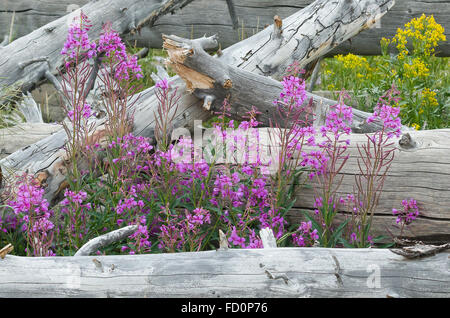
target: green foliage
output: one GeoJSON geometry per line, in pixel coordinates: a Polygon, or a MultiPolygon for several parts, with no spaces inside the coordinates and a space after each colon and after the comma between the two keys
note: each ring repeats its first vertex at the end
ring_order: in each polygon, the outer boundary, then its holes
{"type": "Polygon", "coordinates": [[[404,29],[399,29],[396,35],[391,39],[381,39],[382,55],[364,57],[351,54],[344,55],[338,55],[333,58],[324,59],[322,63],[321,82],[319,89],[334,91],[345,89],[349,91],[353,98],[353,104],[362,110],[371,112],[377,101],[377,97],[390,88],[394,84],[401,93],[401,100],[398,105],[401,109],[401,116],[403,124],[409,125],[417,129],[430,129],[450,127],[449,109],[450,105],[450,58],[434,57],[434,48],[440,40],[445,40],[443,29],[432,17],[422,16],[406,24],[404,29]],[[397,54],[389,53],[397,50],[397,54]]]}
{"type": "MultiPolygon", "coordinates": [[[[138,64],[141,66],[143,73],[143,78],[132,80],[131,84],[139,88],[140,92],[144,90],[155,85],[155,83],[151,77],[151,73],[156,73],[157,71],[155,64],[155,57],[162,57],[167,58],[167,53],[162,49],[149,49],[149,52],[147,56],[138,60],[138,64]]],[[[135,54],[139,52],[142,48],[137,47],[133,46],[127,46],[127,51],[131,54],[135,54]]],[[[177,75],[169,69],[168,74],[171,76],[177,75]]]]}

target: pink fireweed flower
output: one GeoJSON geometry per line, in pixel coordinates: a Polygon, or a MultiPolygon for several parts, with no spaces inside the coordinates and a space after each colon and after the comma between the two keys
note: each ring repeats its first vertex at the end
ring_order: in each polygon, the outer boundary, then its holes
{"type": "Polygon", "coordinates": [[[392,211],[393,215],[397,216],[396,222],[397,224],[402,223],[403,225],[407,225],[411,224],[414,220],[416,220],[419,215],[419,208],[418,208],[416,200],[412,199],[408,199],[410,200],[402,200],[402,203],[403,209],[400,211],[394,208],[392,211]]]}
{"type": "MultiPolygon", "coordinates": [[[[149,252],[151,247],[151,243],[149,240],[149,233],[148,228],[146,225],[146,218],[145,216],[141,216],[137,224],[138,224],[138,228],[136,232],[129,236],[129,238],[134,240],[134,241],[131,245],[129,254],[142,253],[149,252]]],[[[126,251],[126,247],[125,250],[122,246],[122,251],[126,251]]]]}
{"type": "Polygon", "coordinates": [[[69,119],[73,122],[73,121],[77,122],[78,120],[78,118],[89,119],[93,114],[91,107],[91,105],[87,103],[85,103],[83,107],[78,107],[77,110],[69,110],[67,114],[69,119]]]}
{"type": "Polygon", "coordinates": [[[276,105],[285,105],[292,106],[296,108],[301,108],[302,105],[306,98],[305,84],[304,80],[294,76],[288,76],[284,77],[282,82],[283,88],[282,92],[280,94],[280,99],[273,102],[276,105]]]}
{"type": "Polygon", "coordinates": [[[388,90],[379,100],[372,116],[367,119],[367,123],[371,123],[375,121],[381,121],[387,134],[388,139],[392,138],[393,136],[400,137],[401,133],[401,126],[402,128],[401,120],[399,117],[400,107],[395,107],[391,104],[396,104],[400,99],[400,92],[396,89],[395,85],[392,85],[391,89],[388,90]]]}
{"type": "Polygon", "coordinates": [[[310,221],[306,222],[302,222],[298,229],[297,228],[297,233],[292,234],[293,242],[296,246],[302,247],[311,246],[313,245],[315,241],[319,239],[319,237],[317,229],[312,230],[312,223],[313,222],[310,221]]]}
{"type": "Polygon", "coordinates": [[[137,57],[134,55],[130,56],[127,54],[125,45],[117,32],[113,30],[110,23],[106,23],[103,27],[103,29],[99,39],[99,44],[97,49],[98,53],[103,53],[115,63],[115,78],[119,80],[129,80],[131,73],[138,79],[143,77],[141,68],[137,61],[137,57]]]}
{"type": "Polygon", "coordinates": [[[94,41],[90,42],[87,33],[90,29],[92,25],[89,24],[89,20],[87,16],[81,11],[80,17],[76,17],[71,25],[70,25],[67,38],[62,50],[61,49],[61,54],[73,59],[79,54],[86,54],[89,59],[97,55],[96,48],[96,44],[94,41]]]}
{"type": "Polygon", "coordinates": [[[163,90],[166,90],[170,88],[170,84],[169,84],[167,79],[163,79],[161,80],[154,85],[156,86],[154,87],[159,88],[163,90]]]}
{"type": "Polygon", "coordinates": [[[232,232],[229,238],[228,239],[229,242],[236,246],[239,246],[243,248],[245,247],[245,238],[241,237],[237,234],[237,231],[235,226],[233,226],[232,232]]]}
{"type": "Polygon", "coordinates": [[[330,111],[327,115],[325,125],[320,128],[321,134],[325,137],[327,133],[332,133],[338,137],[337,139],[339,139],[340,134],[338,133],[343,132],[347,135],[351,133],[351,129],[350,125],[352,121],[353,117],[352,107],[346,105],[341,102],[337,104],[330,107],[330,111]]]}
{"type": "Polygon", "coordinates": [[[400,137],[402,124],[401,123],[401,119],[398,117],[400,112],[400,107],[392,107],[388,105],[383,104],[375,106],[374,113],[367,120],[368,124],[375,121],[381,121],[384,127],[387,132],[388,139],[394,137],[392,136],[400,137]]]}
{"type": "Polygon", "coordinates": [[[17,223],[17,219],[21,218],[20,222],[23,222],[21,230],[27,234],[28,243],[33,250],[32,254],[35,256],[53,256],[55,255],[51,248],[53,237],[54,224],[50,219],[53,215],[53,211],[48,209],[49,203],[43,198],[44,194],[44,189],[40,188],[38,184],[34,180],[29,178],[27,175],[23,175],[18,183],[19,185],[17,190],[15,200],[8,201],[8,205],[13,209],[14,213],[18,218],[9,216],[9,220],[12,220],[15,228],[17,223]]]}
{"type": "Polygon", "coordinates": [[[193,210],[193,214],[187,213],[186,214],[186,218],[188,222],[189,226],[191,230],[195,228],[197,226],[202,225],[205,223],[211,224],[210,216],[210,212],[209,211],[202,208],[195,208],[197,209],[193,210]]]}

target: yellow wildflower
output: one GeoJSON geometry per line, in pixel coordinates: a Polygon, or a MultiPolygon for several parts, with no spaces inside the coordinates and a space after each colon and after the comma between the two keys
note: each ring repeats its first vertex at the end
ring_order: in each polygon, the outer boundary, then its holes
{"type": "Polygon", "coordinates": [[[438,103],[436,97],[436,92],[433,91],[428,88],[426,88],[422,90],[422,105],[424,106],[428,106],[433,107],[438,106],[438,103]]]}
{"type": "Polygon", "coordinates": [[[365,57],[355,55],[351,53],[348,54],[344,56],[340,54],[335,57],[338,61],[344,64],[344,68],[353,69],[369,69],[370,67],[365,57]]]}
{"type": "Polygon", "coordinates": [[[413,58],[411,64],[407,63],[404,63],[403,66],[405,72],[405,76],[409,78],[426,77],[430,76],[430,71],[427,67],[425,63],[419,58],[413,58]]]}
{"type": "Polygon", "coordinates": [[[420,126],[419,124],[414,123],[410,126],[412,126],[412,128],[416,129],[414,130],[419,130],[420,126]]]}
{"type": "Polygon", "coordinates": [[[429,56],[433,54],[436,47],[440,41],[446,41],[446,37],[444,33],[444,28],[436,22],[433,15],[428,16],[423,13],[421,17],[412,19],[412,20],[404,25],[404,29],[398,28],[397,32],[392,41],[392,43],[397,43],[397,48],[399,52],[399,60],[404,59],[408,53],[407,44],[409,39],[412,41],[414,49],[419,51],[419,53],[423,53],[425,56],[429,56]]]}

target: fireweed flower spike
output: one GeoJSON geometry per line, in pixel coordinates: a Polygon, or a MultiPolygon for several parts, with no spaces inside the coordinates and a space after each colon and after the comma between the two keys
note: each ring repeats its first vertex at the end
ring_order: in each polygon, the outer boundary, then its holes
{"type": "Polygon", "coordinates": [[[359,172],[355,177],[356,189],[354,195],[355,199],[353,203],[356,213],[353,215],[351,224],[352,230],[357,234],[358,239],[352,241],[359,247],[367,247],[373,240],[369,238],[369,234],[372,220],[380,198],[384,182],[391,164],[395,155],[395,148],[390,140],[401,135],[401,121],[399,117],[400,108],[391,106],[393,104],[397,104],[399,100],[399,92],[393,85],[379,100],[372,116],[367,119],[368,124],[375,121],[382,123],[382,130],[372,134],[366,134],[367,142],[357,146],[359,154],[358,162],[359,172]]]}
{"type": "Polygon", "coordinates": [[[26,233],[28,246],[31,248],[32,252],[27,248],[27,253],[36,256],[53,256],[55,255],[52,249],[54,234],[54,223],[50,219],[53,215],[53,211],[49,210],[49,203],[43,197],[44,193],[44,189],[40,188],[30,176],[25,174],[20,177],[17,182],[18,188],[15,199],[8,202],[9,205],[13,210],[16,216],[18,216],[22,225],[21,230],[26,233]]]}
{"type": "Polygon", "coordinates": [[[130,56],[127,54],[125,45],[117,32],[113,30],[110,23],[106,23],[103,27],[103,30],[100,36],[98,48],[97,47],[98,54],[104,53],[107,58],[109,58],[116,63],[114,76],[120,81],[125,80],[129,80],[131,73],[138,79],[143,77],[142,70],[140,66],[137,62],[137,56],[130,56]]]}
{"type": "MultiPolygon", "coordinates": [[[[88,32],[91,28],[90,21],[86,15],[82,11],[79,17],[74,18],[74,22],[70,25],[67,38],[62,50],[61,49],[61,54],[66,56],[71,59],[78,59],[83,53],[89,58],[94,58],[97,54],[96,48],[97,46],[95,41],[89,41],[88,32]]],[[[70,64],[69,61],[66,65],[67,68],[70,64]]]]}
{"type": "Polygon", "coordinates": [[[392,211],[393,215],[397,217],[396,219],[396,223],[400,225],[401,229],[400,236],[402,236],[404,228],[404,227],[409,225],[415,220],[416,220],[420,213],[419,210],[416,200],[411,198],[412,199],[406,199],[401,202],[402,206],[402,210],[392,209],[392,211]]]}

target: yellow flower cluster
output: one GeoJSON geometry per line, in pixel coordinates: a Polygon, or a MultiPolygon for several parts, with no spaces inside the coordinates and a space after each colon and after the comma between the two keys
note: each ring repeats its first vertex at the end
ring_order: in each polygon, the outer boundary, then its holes
{"type": "Polygon", "coordinates": [[[421,17],[412,19],[411,21],[405,24],[404,29],[398,29],[396,34],[392,40],[392,43],[397,43],[397,48],[399,52],[399,60],[403,59],[408,53],[407,45],[408,39],[412,40],[415,50],[420,49],[426,57],[433,54],[439,41],[446,41],[446,37],[444,34],[444,28],[434,20],[433,15],[427,16],[423,13],[421,17]]]}
{"type": "Polygon", "coordinates": [[[412,128],[416,129],[414,130],[419,130],[420,126],[419,124],[414,123],[410,126],[412,126],[412,128]]]}
{"type": "Polygon", "coordinates": [[[344,56],[341,54],[337,55],[335,58],[344,65],[344,68],[353,69],[367,69],[367,71],[370,67],[365,57],[355,55],[351,53],[348,54],[344,56]]]}
{"type": "Polygon", "coordinates": [[[412,64],[406,63],[402,64],[405,72],[405,76],[409,78],[415,78],[420,77],[424,78],[429,76],[430,75],[430,71],[425,63],[419,58],[416,58],[412,59],[412,64]]]}
{"type": "Polygon", "coordinates": [[[438,103],[436,97],[436,92],[429,89],[430,88],[426,88],[422,90],[422,102],[423,106],[429,106],[434,107],[438,106],[438,103]]]}

